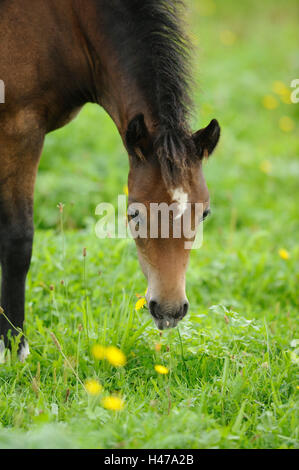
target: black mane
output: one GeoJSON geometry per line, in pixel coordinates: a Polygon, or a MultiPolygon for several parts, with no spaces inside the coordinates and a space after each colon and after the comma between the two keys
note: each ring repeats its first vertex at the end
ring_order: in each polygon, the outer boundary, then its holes
{"type": "Polygon", "coordinates": [[[163,173],[168,184],[172,184],[176,173],[180,173],[187,165],[187,155],[190,151],[190,133],[188,124],[189,112],[191,108],[190,89],[190,44],[183,30],[182,11],[185,3],[181,0],[108,0],[103,12],[108,15],[109,33],[118,54],[121,65],[130,77],[134,77],[148,104],[157,123],[157,136],[154,144],[156,153],[160,160],[163,173]]]}

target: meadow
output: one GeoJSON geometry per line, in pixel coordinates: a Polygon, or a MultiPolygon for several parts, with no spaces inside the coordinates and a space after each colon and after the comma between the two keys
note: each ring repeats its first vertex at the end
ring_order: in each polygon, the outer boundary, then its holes
{"type": "Polygon", "coordinates": [[[24,364],[17,360],[15,348],[0,362],[0,448],[201,448],[298,448],[299,348],[298,316],[299,304],[299,219],[298,105],[290,101],[291,81],[298,77],[298,6],[296,0],[277,1],[190,0],[189,23],[194,46],[195,108],[192,126],[195,130],[206,125],[213,118],[218,118],[222,128],[221,144],[204,169],[211,196],[212,215],[205,222],[203,247],[192,252],[187,278],[187,291],[191,311],[176,329],[160,333],[155,327],[146,307],[136,310],[136,301],[143,298],[146,283],[139,267],[134,243],[129,240],[100,240],[95,236],[96,207],[101,201],[116,203],[118,194],[124,193],[127,182],[128,160],[116,129],[104,110],[89,104],[71,124],[47,137],[36,188],[34,252],[27,285],[26,322],[25,333],[30,345],[31,354],[24,364]],[[118,347],[126,356],[126,364],[118,368],[106,359],[99,359],[100,349],[94,345],[118,347]],[[111,396],[122,399],[110,407],[124,409],[112,410],[103,399],[111,396]],[[155,365],[163,365],[169,373],[159,374],[155,365]]]}

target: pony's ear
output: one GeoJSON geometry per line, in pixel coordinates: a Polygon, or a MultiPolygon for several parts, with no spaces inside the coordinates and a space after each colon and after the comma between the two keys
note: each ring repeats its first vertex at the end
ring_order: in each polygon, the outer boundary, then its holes
{"type": "Polygon", "coordinates": [[[145,123],[143,114],[139,114],[132,119],[129,124],[127,129],[126,136],[126,143],[129,154],[136,156],[142,159],[144,159],[146,155],[149,139],[149,134],[145,123]]]}
{"type": "Polygon", "coordinates": [[[197,154],[200,158],[207,157],[212,154],[219,140],[221,130],[218,121],[214,118],[207,127],[200,130],[193,135],[193,140],[196,148],[197,154]]]}

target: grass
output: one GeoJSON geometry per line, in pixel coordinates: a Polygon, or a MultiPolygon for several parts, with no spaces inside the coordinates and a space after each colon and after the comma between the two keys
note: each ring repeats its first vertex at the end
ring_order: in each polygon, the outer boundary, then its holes
{"type": "Polygon", "coordinates": [[[126,240],[98,240],[94,233],[96,205],[102,201],[115,203],[125,184],[128,167],[127,158],[114,126],[101,109],[89,104],[71,125],[48,136],[38,178],[36,198],[36,234],[32,264],[28,279],[26,329],[32,353],[24,365],[17,361],[13,353],[0,368],[0,448],[298,448],[298,283],[299,279],[298,208],[298,105],[284,103],[272,89],[274,81],[282,81],[288,86],[296,76],[298,61],[296,54],[296,1],[245,1],[241,2],[192,1],[192,35],[196,45],[195,74],[197,78],[195,129],[204,126],[215,116],[222,124],[222,140],[217,152],[206,165],[205,172],[211,195],[213,215],[205,224],[203,248],[192,253],[187,279],[187,289],[192,311],[177,329],[160,334],[154,327],[147,310],[135,311],[136,294],[143,295],[146,285],[139,267],[133,242],[126,240]],[[101,397],[88,397],[80,381],[97,378],[104,387],[104,394],[119,393],[125,401],[125,410],[115,413],[102,408],[101,397]],[[93,358],[91,348],[94,343],[119,346],[127,356],[127,365],[120,369],[93,358]],[[270,110],[263,105],[264,96],[270,94],[276,99],[277,108],[270,110]],[[280,119],[289,116],[296,127],[286,133],[280,119]],[[155,364],[166,365],[171,373],[161,377],[154,369],[155,364]],[[51,333],[55,334],[62,348],[63,355],[52,340],[51,333]],[[288,250],[289,260],[278,255],[281,248],[288,250]],[[65,206],[62,214],[57,206],[61,201],[65,206]],[[157,352],[156,344],[162,344],[161,351],[157,352]]]}

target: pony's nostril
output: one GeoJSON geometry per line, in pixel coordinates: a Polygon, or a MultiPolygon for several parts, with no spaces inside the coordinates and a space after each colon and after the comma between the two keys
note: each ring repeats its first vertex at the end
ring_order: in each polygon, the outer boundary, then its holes
{"type": "Polygon", "coordinates": [[[151,300],[149,304],[149,308],[152,315],[153,314],[155,310],[155,308],[157,304],[157,302],[152,300],[151,300]]]}
{"type": "Polygon", "coordinates": [[[157,319],[161,319],[162,317],[158,312],[158,303],[156,301],[152,300],[151,300],[149,304],[149,309],[152,316],[157,319]]]}
{"type": "Polygon", "coordinates": [[[189,307],[189,303],[187,301],[183,303],[173,316],[174,316],[174,318],[180,321],[181,320],[185,317],[188,311],[189,307]]]}
{"type": "Polygon", "coordinates": [[[183,305],[183,317],[186,316],[187,313],[189,308],[189,303],[186,301],[183,305]]]}

